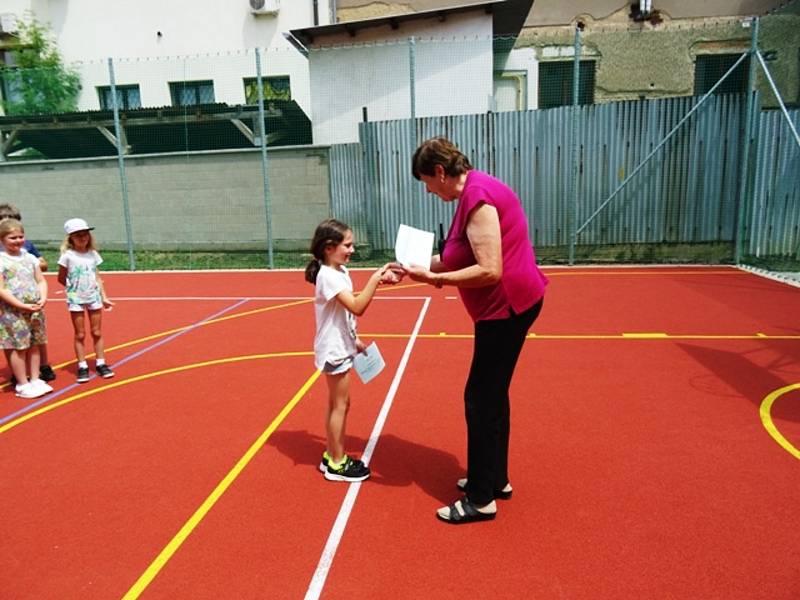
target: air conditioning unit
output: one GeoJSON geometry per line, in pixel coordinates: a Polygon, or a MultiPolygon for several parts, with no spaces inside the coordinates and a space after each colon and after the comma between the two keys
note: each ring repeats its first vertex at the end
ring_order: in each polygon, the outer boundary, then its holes
{"type": "Polygon", "coordinates": [[[250,9],[252,14],[277,14],[280,9],[280,0],[249,0],[250,9]]]}
{"type": "Polygon", "coordinates": [[[10,34],[17,33],[18,29],[17,19],[15,14],[11,13],[4,13],[0,15],[0,33],[5,33],[10,34]]]}

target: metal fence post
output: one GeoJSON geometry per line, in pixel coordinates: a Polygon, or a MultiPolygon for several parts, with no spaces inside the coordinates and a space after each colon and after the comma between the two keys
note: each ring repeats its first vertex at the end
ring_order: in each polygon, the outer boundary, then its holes
{"type": "Polygon", "coordinates": [[[409,78],[410,100],[410,117],[412,120],[416,118],[416,92],[415,88],[416,80],[416,44],[415,37],[411,36],[409,39],[409,78]]]}
{"type": "Polygon", "coordinates": [[[381,234],[378,224],[378,213],[376,183],[375,173],[376,167],[374,153],[373,131],[369,119],[367,107],[362,107],[362,122],[359,126],[359,140],[362,154],[363,184],[363,193],[367,223],[367,234],[370,252],[382,246],[381,234]]]}
{"type": "Polygon", "coordinates": [[[571,143],[572,153],[572,175],[571,190],[568,217],[569,239],[569,264],[573,265],[575,261],[575,249],[577,238],[577,221],[579,186],[578,180],[580,171],[580,153],[578,137],[579,117],[579,87],[580,65],[581,45],[580,28],[576,26],[574,41],[574,53],[572,95],[571,143]]]}
{"type": "Polygon", "coordinates": [[[736,210],[736,227],[734,236],[734,261],[737,265],[741,263],[744,242],[747,202],[747,196],[749,176],[751,139],[753,134],[753,129],[752,125],[754,108],[756,58],[758,51],[758,37],[759,21],[758,17],[754,17],[751,24],[751,47],[749,51],[748,79],[743,137],[740,160],[738,200],[736,210]]]}
{"type": "Polygon", "coordinates": [[[270,269],[274,269],[272,223],[270,198],[269,193],[269,183],[266,145],[267,147],[267,138],[265,118],[262,76],[261,68],[260,49],[256,46],[255,51],[257,78],[259,117],[259,134],[261,153],[261,161],[266,223],[267,231],[268,253],[268,265],[270,269]]]}
{"type": "Polygon", "coordinates": [[[127,180],[124,157],[125,151],[123,147],[123,135],[120,122],[118,101],[116,91],[115,75],[112,58],[108,58],[108,65],[113,111],[119,172],[120,176],[124,218],[126,233],[129,262],[129,267],[131,271],[136,271],[135,257],[133,243],[132,225],[130,213],[127,180]]]}
{"type": "MultiPolygon", "coordinates": [[[[416,38],[412,35],[409,39],[409,78],[410,100],[410,130],[409,134],[410,148],[413,154],[419,142],[417,135],[416,116],[416,38]]],[[[411,195],[413,199],[411,209],[413,225],[420,228],[421,222],[420,211],[422,202],[423,190],[418,186],[414,186],[416,193],[413,190],[411,195]]]]}

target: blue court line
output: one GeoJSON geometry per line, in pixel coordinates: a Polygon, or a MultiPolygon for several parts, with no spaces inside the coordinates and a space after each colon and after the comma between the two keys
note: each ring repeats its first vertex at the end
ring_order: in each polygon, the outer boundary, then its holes
{"type": "MultiPolygon", "coordinates": [[[[114,362],[115,368],[122,365],[183,335],[194,330],[205,323],[218,317],[242,305],[250,300],[250,298],[244,298],[238,302],[196,323],[181,331],[171,335],[120,360],[114,362]]],[[[16,418],[82,385],[77,383],[73,383],[62,389],[45,396],[33,403],[9,415],[0,419],[0,426],[16,418]]],[[[90,380],[95,379],[97,375],[90,375],[90,380]]]]}

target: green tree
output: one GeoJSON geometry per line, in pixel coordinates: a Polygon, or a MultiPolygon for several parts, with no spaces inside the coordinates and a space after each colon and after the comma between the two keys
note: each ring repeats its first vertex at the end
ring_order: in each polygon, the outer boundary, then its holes
{"type": "Polygon", "coordinates": [[[0,65],[0,77],[2,77],[5,98],[3,105],[7,115],[47,114],[69,112],[77,109],[77,100],[81,87],[79,74],[74,70],[64,66],[59,52],[47,29],[32,18],[28,23],[21,22],[19,26],[19,47],[12,52],[12,65],[0,65]]]}

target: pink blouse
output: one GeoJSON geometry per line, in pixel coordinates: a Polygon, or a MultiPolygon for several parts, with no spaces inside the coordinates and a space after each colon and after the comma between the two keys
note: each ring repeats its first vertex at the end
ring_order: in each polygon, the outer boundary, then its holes
{"type": "Polygon", "coordinates": [[[529,238],[527,219],[519,199],[512,189],[499,180],[483,172],[470,170],[467,176],[447,238],[441,259],[448,270],[458,270],[477,263],[466,232],[467,221],[472,210],[484,203],[496,208],[500,222],[503,270],[499,283],[477,288],[458,288],[462,300],[473,321],[509,318],[512,312],[519,314],[530,308],[543,297],[548,280],[536,264],[535,253],[529,238]]]}

